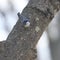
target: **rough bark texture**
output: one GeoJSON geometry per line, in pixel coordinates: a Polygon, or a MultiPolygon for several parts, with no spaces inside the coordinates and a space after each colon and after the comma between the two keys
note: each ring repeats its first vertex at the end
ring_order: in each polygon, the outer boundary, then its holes
{"type": "Polygon", "coordinates": [[[31,25],[29,28],[24,28],[21,23],[19,19],[18,21],[9,35],[6,41],[2,42],[0,42],[0,60],[36,60],[37,55],[36,54],[36,47],[35,49],[36,44],[41,36],[43,32],[48,25],[50,21],[51,21],[53,17],[55,12],[59,10],[60,5],[58,0],[30,0],[29,3],[23,11],[22,15],[23,15],[30,19],[31,25]]]}

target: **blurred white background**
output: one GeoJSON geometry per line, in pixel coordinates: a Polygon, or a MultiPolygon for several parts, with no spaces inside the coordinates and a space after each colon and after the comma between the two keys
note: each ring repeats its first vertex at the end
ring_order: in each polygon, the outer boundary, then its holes
{"type": "MultiPolygon", "coordinates": [[[[53,58],[53,56],[55,56],[54,58],[59,55],[58,54],[54,55],[54,53],[57,53],[57,50],[59,54],[59,50],[58,50],[59,48],[57,44],[60,44],[60,43],[58,43],[56,44],[56,42],[58,42],[60,40],[60,12],[58,12],[53,19],[52,22],[49,24],[48,29],[42,34],[42,37],[39,40],[36,46],[37,49],[37,56],[38,56],[38,60],[53,60],[52,58],[53,58]],[[54,48],[53,50],[56,50],[55,52],[53,53],[53,51],[52,51],[52,47],[51,46],[53,46],[54,48]],[[58,47],[58,49],[56,50],[56,48],[55,47],[57,46],[58,47]],[[53,43],[51,44],[51,43],[53,43]],[[54,45],[55,44],[55,45],[54,45]],[[52,55],[53,55],[53,56],[52,55]]],[[[8,35],[11,31],[13,27],[16,23],[18,19],[18,17],[17,17],[17,12],[19,12],[22,13],[22,11],[24,8],[28,4],[29,0],[0,0],[0,41],[5,41],[8,35]]],[[[56,58],[56,59],[53,59],[56,60],[57,59],[57,60],[59,60],[59,56],[58,59],[56,58]]],[[[60,46],[60,45],[59,46],[60,46]]]]}
{"type": "Polygon", "coordinates": [[[22,13],[22,11],[27,4],[28,2],[28,0],[0,0],[0,41],[5,41],[8,35],[9,34],[13,27],[16,23],[18,19],[17,15],[17,11],[18,12],[22,13]]]}

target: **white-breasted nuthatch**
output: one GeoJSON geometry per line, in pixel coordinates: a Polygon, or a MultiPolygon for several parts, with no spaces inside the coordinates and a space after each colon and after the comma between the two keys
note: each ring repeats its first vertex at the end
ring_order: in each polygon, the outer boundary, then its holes
{"type": "Polygon", "coordinates": [[[25,27],[29,27],[30,25],[29,19],[22,15],[18,12],[17,14],[21,22],[24,26],[25,27]]]}

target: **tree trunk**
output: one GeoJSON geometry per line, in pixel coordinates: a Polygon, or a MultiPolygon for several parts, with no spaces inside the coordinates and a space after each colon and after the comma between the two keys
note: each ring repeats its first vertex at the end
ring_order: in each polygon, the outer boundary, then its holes
{"type": "Polygon", "coordinates": [[[36,47],[35,47],[37,43],[43,32],[46,28],[52,19],[54,15],[55,12],[58,11],[60,6],[59,1],[55,0],[30,0],[28,4],[24,10],[23,9],[22,15],[30,19],[30,23],[31,23],[30,27],[26,28],[23,27],[19,19],[18,21],[9,35],[6,41],[2,42],[0,42],[0,60],[36,60],[37,58],[37,53],[36,55],[37,51],[36,53],[36,47]]]}

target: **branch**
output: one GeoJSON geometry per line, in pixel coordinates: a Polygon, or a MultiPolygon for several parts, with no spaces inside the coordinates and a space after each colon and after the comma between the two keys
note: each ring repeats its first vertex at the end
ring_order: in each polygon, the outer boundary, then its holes
{"type": "Polygon", "coordinates": [[[45,0],[30,0],[29,3],[24,10],[23,9],[22,15],[30,19],[30,22],[31,24],[29,28],[24,28],[21,23],[19,19],[18,21],[9,35],[7,39],[8,40],[3,43],[0,44],[2,44],[0,49],[1,51],[1,48],[4,48],[4,52],[3,52],[0,54],[1,60],[6,60],[4,59],[9,60],[36,60],[37,56],[36,47],[35,47],[37,43],[43,32],[46,28],[52,19],[53,18],[55,9],[57,9],[57,12],[59,10],[58,6],[60,6],[60,4],[55,2],[60,2],[55,0],[54,1],[52,0],[53,1],[45,0]],[[59,5],[56,5],[57,4],[59,5]]]}

